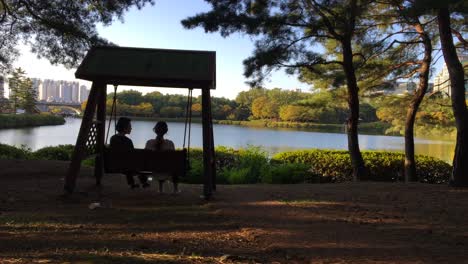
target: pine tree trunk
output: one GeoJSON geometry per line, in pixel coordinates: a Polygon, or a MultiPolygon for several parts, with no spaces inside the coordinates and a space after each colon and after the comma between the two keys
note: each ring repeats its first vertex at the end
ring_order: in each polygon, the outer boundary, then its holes
{"type": "Polygon", "coordinates": [[[348,98],[349,114],[346,125],[347,129],[348,143],[348,148],[350,155],[353,172],[353,181],[364,180],[368,180],[368,174],[360,151],[358,137],[359,106],[359,98],[358,94],[359,90],[357,83],[353,62],[353,57],[350,37],[342,41],[343,49],[343,68],[346,76],[348,93],[348,98]]]}
{"type": "Polygon", "coordinates": [[[457,135],[454,159],[453,160],[453,169],[450,181],[452,186],[463,187],[468,187],[468,111],[465,99],[464,74],[464,69],[458,58],[456,50],[453,41],[450,23],[450,14],[448,8],[439,8],[438,15],[439,31],[444,58],[450,77],[452,106],[454,114],[457,131],[457,135]]]}
{"type": "Polygon", "coordinates": [[[407,110],[405,125],[405,130],[404,134],[405,142],[405,157],[404,168],[405,182],[417,181],[416,174],[415,156],[414,137],[414,124],[417,111],[416,100],[417,102],[417,97],[415,94],[415,98],[411,101],[410,105],[407,110]]]}
{"type": "Polygon", "coordinates": [[[415,152],[414,141],[414,127],[416,115],[420,105],[427,91],[428,87],[429,75],[431,60],[432,46],[430,38],[421,25],[416,23],[415,28],[418,33],[419,33],[424,46],[424,56],[419,69],[419,82],[418,87],[410,104],[407,111],[405,126],[405,161],[404,165],[405,173],[405,182],[414,181],[418,181],[416,174],[415,152]]]}

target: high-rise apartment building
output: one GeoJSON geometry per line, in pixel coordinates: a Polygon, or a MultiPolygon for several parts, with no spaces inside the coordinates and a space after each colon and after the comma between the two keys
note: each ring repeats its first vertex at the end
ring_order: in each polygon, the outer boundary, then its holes
{"type": "Polygon", "coordinates": [[[44,100],[49,101],[59,101],[60,99],[60,81],[57,81],[49,79],[45,79],[43,83],[43,89],[45,97],[44,100]]]}
{"type": "Polygon", "coordinates": [[[79,100],[79,84],[78,82],[64,81],[60,81],[60,96],[59,100],[63,102],[71,103],[72,102],[78,102],[79,100]]]}
{"type": "Polygon", "coordinates": [[[42,80],[37,78],[31,78],[32,84],[33,89],[36,91],[37,98],[35,99],[39,100],[42,100],[42,94],[41,96],[42,90],[42,80]]]}
{"type": "MultiPolygon", "coordinates": [[[[444,65],[442,69],[437,75],[434,79],[434,86],[433,90],[435,91],[439,91],[444,96],[451,96],[450,79],[448,70],[446,65],[444,62],[444,65]]],[[[460,62],[464,65],[468,65],[468,54],[464,53],[466,54],[460,54],[459,57],[460,62]]],[[[465,90],[468,94],[468,85],[465,81],[465,90]]]]}
{"type": "Polygon", "coordinates": [[[79,83],[77,82],[72,82],[72,102],[79,102],[79,83]]]}
{"type": "Polygon", "coordinates": [[[434,79],[434,91],[438,91],[439,92],[444,96],[450,96],[451,94],[450,83],[448,70],[445,64],[444,65],[442,69],[437,75],[434,79]]]}
{"type": "Polygon", "coordinates": [[[69,102],[67,103],[75,102],[79,102],[79,83],[77,82],[58,80],[53,80],[47,79],[43,81],[42,88],[40,89],[41,93],[40,100],[63,102],[69,102]]]}
{"type": "Polygon", "coordinates": [[[81,85],[80,87],[79,102],[83,102],[87,100],[89,95],[89,91],[85,85],[81,85]]]}
{"type": "MultiPolygon", "coordinates": [[[[76,103],[82,102],[88,98],[89,91],[83,84],[80,88],[79,82],[75,81],[55,80],[49,79],[31,78],[32,83],[34,88],[37,92],[37,100],[44,101],[53,102],[76,103]]],[[[4,85],[3,86],[2,78],[0,75],[0,98],[2,98],[3,93],[2,93],[4,85]]]]}
{"type": "Polygon", "coordinates": [[[60,81],[60,96],[58,101],[67,102],[71,102],[72,100],[72,87],[71,82],[65,81],[60,81]]]}

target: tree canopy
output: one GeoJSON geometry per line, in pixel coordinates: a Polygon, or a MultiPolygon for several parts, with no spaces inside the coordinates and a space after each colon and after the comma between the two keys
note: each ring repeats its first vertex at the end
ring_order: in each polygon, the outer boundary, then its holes
{"type": "Polygon", "coordinates": [[[111,24],[114,19],[123,19],[123,13],[133,6],[140,8],[147,4],[154,4],[154,0],[124,0],[104,1],[82,0],[78,1],[58,0],[0,0],[0,35],[2,35],[2,42],[0,42],[0,71],[11,69],[11,64],[18,55],[17,44],[22,41],[29,45],[34,53],[49,60],[53,64],[62,64],[67,67],[72,67],[76,65],[92,45],[110,44],[98,35],[95,25],[99,23],[105,26],[111,24]]]}

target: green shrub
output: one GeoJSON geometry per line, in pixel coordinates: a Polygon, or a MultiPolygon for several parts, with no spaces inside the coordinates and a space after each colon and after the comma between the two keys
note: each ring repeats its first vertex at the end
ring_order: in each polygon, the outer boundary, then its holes
{"type": "MultiPolygon", "coordinates": [[[[244,176],[244,183],[255,183],[260,182],[261,177],[264,173],[268,173],[269,165],[268,157],[268,153],[267,153],[259,147],[249,146],[248,148],[239,150],[239,155],[238,164],[235,164],[235,168],[244,172],[240,173],[244,176]]],[[[233,168],[232,167],[231,172],[233,168]]]]}
{"type": "Polygon", "coordinates": [[[202,184],[203,182],[203,164],[201,159],[196,159],[192,158],[190,161],[190,170],[187,171],[186,176],[186,177],[179,180],[183,182],[191,184],[202,184]]]}
{"type": "Polygon", "coordinates": [[[84,159],[81,164],[84,166],[89,167],[94,167],[95,165],[95,158],[91,158],[93,157],[85,159],[84,159]]]}
{"type": "Polygon", "coordinates": [[[25,146],[20,147],[22,148],[17,148],[17,147],[4,144],[0,144],[0,159],[30,159],[31,157],[31,150],[25,146]]]}
{"type": "Polygon", "coordinates": [[[67,161],[71,160],[71,157],[74,147],[73,145],[61,145],[57,146],[45,147],[38,150],[33,153],[34,158],[38,159],[47,160],[58,160],[67,161]]]}
{"type": "MultiPolygon", "coordinates": [[[[301,151],[283,152],[273,156],[272,161],[273,164],[284,163],[301,163],[309,165],[311,173],[321,178],[320,181],[339,182],[348,181],[352,181],[352,169],[350,157],[347,151],[329,150],[305,150],[301,151]]],[[[403,168],[404,154],[396,152],[364,151],[362,154],[366,165],[369,170],[369,180],[374,181],[399,181],[403,180],[403,168]]],[[[451,170],[451,166],[445,162],[432,157],[422,156],[416,156],[417,176],[420,182],[433,183],[444,183],[448,182],[451,170]]]]}
{"type": "Polygon", "coordinates": [[[244,168],[232,169],[228,169],[224,171],[223,172],[223,173],[219,175],[219,179],[220,178],[230,184],[242,184],[251,183],[255,183],[257,182],[252,182],[252,172],[251,168],[247,167],[242,167],[244,168]]]}
{"type": "MultiPolygon", "coordinates": [[[[258,147],[249,146],[248,148],[236,150],[232,148],[222,147],[217,147],[215,150],[216,162],[216,179],[219,184],[231,183],[255,183],[260,182],[261,175],[268,172],[268,154],[260,148],[258,147]]],[[[197,148],[190,150],[190,159],[191,167],[184,182],[191,183],[203,183],[203,151],[197,148]]]]}
{"type": "Polygon", "coordinates": [[[441,160],[431,157],[421,155],[416,157],[416,174],[420,181],[420,182],[436,184],[448,183],[450,175],[452,171],[452,166],[441,160]]]}
{"type": "Polygon", "coordinates": [[[300,163],[284,163],[282,164],[277,164],[270,167],[269,173],[263,174],[262,177],[262,182],[272,184],[292,184],[310,182],[317,182],[318,179],[310,172],[310,166],[300,163]]]}
{"type": "MultiPolygon", "coordinates": [[[[236,150],[232,148],[217,147],[215,151],[216,161],[216,179],[218,184],[249,184],[262,182],[283,184],[288,183],[317,182],[340,182],[352,180],[352,170],[350,158],[347,151],[337,150],[305,150],[284,152],[276,154],[269,160],[266,152],[259,147],[248,146],[248,148],[236,150]]],[[[362,154],[366,165],[369,170],[369,180],[390,182],[403,180],[403,166],[404,154],[397,152],[365,151],[362,154]]],[[[0,144],[0,159],[21,159],[70,160],[74,145],[62,145],[54,147],[46,147],[33,152],[24,146],[20,148],[3,144],[0,144]]],[[[450,165],[445,162],[432,157],[424,156],[416,156],[416,174],[420,182],[429,183],[447,183],[452,169],[450,165]]],[[[190,149],[190,167],[185,178],[181,179],[183,183],[200,184],[204,183],[203,174],[203,153],[201,149],[190,149]]],[[[83,166],[94,166],[94,157],[83,161],[83,166]]]]}

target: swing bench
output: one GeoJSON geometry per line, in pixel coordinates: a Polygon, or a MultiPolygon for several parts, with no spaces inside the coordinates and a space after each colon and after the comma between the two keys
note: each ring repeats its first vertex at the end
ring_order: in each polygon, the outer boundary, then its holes
{"type": "Polygon", "coordinates": [[[93,82],[91,88],[69,167],[65,177],[64,190],[66,194],[70,194],[74,191],[82,160],[91,156],[95,157],[94,173],[96,180],[96,185],[100,186],[104,173],[119,173],[130,170],[138,172],[143,171],[176,173],[180,176],[185,175],[188,166],[189,154],[189,144],[185,150],[186,135],[184,131],[184,149],[168,152],[159,152],[141,149],[137,149],[123,153],[116,153],[106,147],[106,115],[107,85],[114,85],[114,105],[111,116],[116,116],[115,103],[116,85],[157,87],[184,88],[189,90],[189,103],[187,104],[186,129],[191,117],[191,95],[192,89],[199,89],[201,93],[202,118],[203,164],[203,196],[208,200],[216,189],[216,180],[215,159],[210,91],[216,87],[216,52],[202,51],[154,49],[109,46],[91,47],[75,74],[76,78],[93,82]]]}
{"type": "MultiPolygon", "coordinates": [[[[105,145],[103,153],[104,173],[119,173],[123,174],[130,171],[142,174],[165,173],[183,178],[186,174],[189,167],[190,162],[189,158],[191,131],[193,93],[193,89],[189,89],[187,99],[185,114],[185,120],[183,146],[182,150],[166,151],[156,151],[145,149],[134,149],[130,151],[117,151],[113,150],[105,145]]],[[[114,85],[114,89],[111,113],[108,124],[106,139],[106,145],[107,145],[111,123],[113,118],[115,127],[117,120],[117,85],[114,85]]],[[[114,134],[117,132],[114,129],[114,134]]]]}
{"type": "Polygon", "coordinates": [[[186,174],[187,162],[187,150],[185,149],[173,151],[154,151],[143,149],[135,149],[131,151],[121,152],[116,152],[106,147],[104,150],[104,169],[106,173],[124,173],[129,171],[142,173],[152,173],[152,172],[173,174],[183,178],[186,174]]]}

